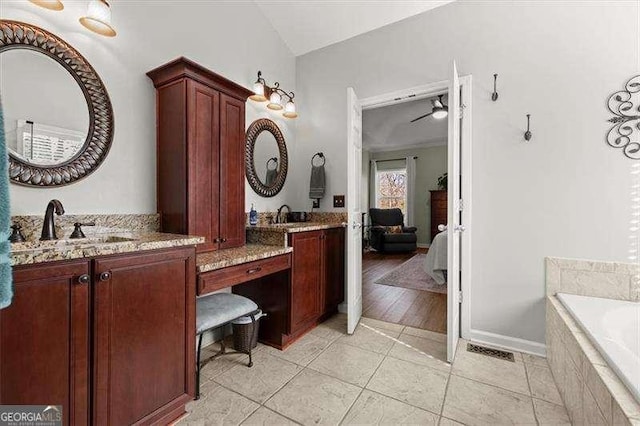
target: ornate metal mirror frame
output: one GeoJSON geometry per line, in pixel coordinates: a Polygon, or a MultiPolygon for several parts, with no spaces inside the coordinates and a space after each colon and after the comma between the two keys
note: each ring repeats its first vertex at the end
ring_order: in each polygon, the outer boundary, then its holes
{"type": "Polygon", "coordinates": [[[245,168],[248,181],[253,190],[259,195],[266,197],[273,197],[281,191],[285,182],[288,170],[288,155],[285,140],[283,135],[276,123],[268,119],[258,119],[251,124],[246,132],[245,153],[245,168]],[[268,186],[261,182],[257,174],[254,162],[254,148],[259,135],[262,131],[268,131],[273,135],[278,145],[280,170],[272,185],[268,186]]]}
{"type": "Polygon", "coordinates": [[[77,154],[66,162],[51,166],[42,166],[30,164],[12,155],[9,158],[9,176],[13,182],[22,185],[44,187],[65,185],[76,182],[92,173],[104,160],[110,148],[113,137],[114,122],[112,106],[106,88],[97,73],[85,58],[71,46],[53,34],[36,26],[16,21],[0,20],[0,53],[10,49],[30,49],[47,55],[65,68],[78,83],[86,99],[89,115],[89,127],[85,144],[77,154]]]}
{"type": "Polygon", "coordinates": [[[614,148],[621,148],[624,155],[631,159],[640,160],[640,74],[628,80],[624,89],[613,94],[609,98],[607,104],[608,108],[615,116],[607,121],[615,124],[610,130],[607,135],[607,143],[614,148]]]}

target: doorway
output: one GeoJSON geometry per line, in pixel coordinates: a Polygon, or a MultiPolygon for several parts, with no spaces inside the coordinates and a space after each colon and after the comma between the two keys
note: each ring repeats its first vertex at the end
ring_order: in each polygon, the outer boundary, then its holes
{"type": "MultiPolygon", "coordinates": [[[[458,337],[467,335],[469,328],[469,312],[471,264],[470,260],[471,218],[471,75],[458,78],[454,63],[451,79],[418,87],[358,100],[354,90],[349,88],[349,158],[354,159],[356,155],[362,156],[362,110],[368,110],[431,98],[444,94],[449,95],[448,164],[448,191],[449,195],[446,246],[448,260],[447,277],[447,359],[452,362],[458,337]]],[[[350,242],[355,241],[355,233],[358,232],[360,241],[348,247],[348,261],[347,310],[349,317],[349,331],[352,332],[363,311],[362,302],[368,296],[363,294],[363,276],[361,250],[362,242],[366,242],[360,231],[366,227],[362,215],[361,190],[355,188],[355,182],[361,182],[362,164],[361,158],[360,161],[349,161],[348,187],[353,189],[348,200],[349,222],[350,242]]],[[[368,261],[365,257],[365,268],[368,261]]]]}

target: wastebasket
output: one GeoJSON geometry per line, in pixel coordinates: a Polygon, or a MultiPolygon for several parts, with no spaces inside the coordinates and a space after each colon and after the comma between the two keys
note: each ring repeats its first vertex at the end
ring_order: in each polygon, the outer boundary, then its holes
{"type": "Polygon", "coordinates": [[[251,349],[254,349],[257,345],[257,341],[259,329],[260,318],[266,315],[260,309],[254,317],[255,319],[255,330],[252,330],[252,321],[250,316],[244,316],[232,322],[233,336],[233,346],[236,351],[247,352],[251,349]]]}

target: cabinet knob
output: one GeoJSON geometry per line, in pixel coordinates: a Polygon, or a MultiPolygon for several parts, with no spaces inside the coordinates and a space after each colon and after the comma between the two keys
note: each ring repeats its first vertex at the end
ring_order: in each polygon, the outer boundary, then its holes
{"type": "Polygon", "coordinates": [[[245,273],[249,274],[253,274],[261,271],[263,269],[260,267],[258,267],[253,269],[247,270],[247,272],[245,273]]]}
{"type": "Polygon", "coordinates": [[[227,239],[226,238],[222,238],[221,241],[222,242],[227,242],[227,239]]]}
{"type": "Polygon", "coordinates": [[[111,272],[107,271],[103,272],[99,275],[100,282],[101,281],[106,281],[110,280],[111,276],[111,272]]]}
{"type": "Polygon", "coordinates": [[[87,284],[90,282],[90,278],[88,274],[82,274],[84,275],[80,275],[77,279],[77,284],[87,284]]]}
{"type": "Polygon", "coordinates": [[[213,239],[213,240],[214,243],[218,243],[222,240],[218,237],[217,237],[213,239]]]}

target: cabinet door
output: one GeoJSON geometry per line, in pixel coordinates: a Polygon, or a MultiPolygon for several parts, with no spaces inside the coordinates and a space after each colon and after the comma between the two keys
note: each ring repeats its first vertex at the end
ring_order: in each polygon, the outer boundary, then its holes
{"type": "Polygon", "coordinates": [[[239,247],[245,244],[245,230],[246,220],[244,208],[245,200],[244,194],[245,182],[244,176],[245,102],[222,94],[220,98],[220,226],[221,248],[239,247]]]}
{"type": "Polygon", "coordinates": [[[88,425],[89,393],[88,389],[89,377],[89,283],[79,281],[80,276],[89,277],[89,263],[84,260],[52,265],[36,265],[14,268],[14,297],[11,305],[0,311],[0,404],[21,405],[62,405],[63,424],[88,425]]]}
{"type": "Polygon", "coordinates": [[[338,305],[344,301],[345,252],[344,229],[340,228],[328,229],[324,233],[322,252],[323,266],[323,277],[322,281],[323,285],[323,313],[336,311],[338,305]]]}
{"type": "Polygon", "coordinates": [[[291,293],[291,331],[293,332],[320,316],[320,303],[321,261],[322,231],[317,231],[290,234],[290,240],[293,250],[291,293]]]}
{"type": "Polygon", "coordinates": [[[94,311],[93,420],[95,425],[122,425],[136,423],[168,422],[166,418],[194,395],[195,341],[195,252],[192,247],[117,256],[95,260],[94,311]]]}
{"type": "Polygon", "coordinates": [[[189,79],[187,86],[188,94],[188,159],[190,166],[188,170],[188,233],[192,235],[204,236],[207,240],[199,246],[199,251],[208,251],[215,250],[218,246],[217,240],[220,236],[219,229],[219,197],[218,193],[220,185],[219,168],[220,157],[219,106],[219,93],[209,87],[189,79]]]}

